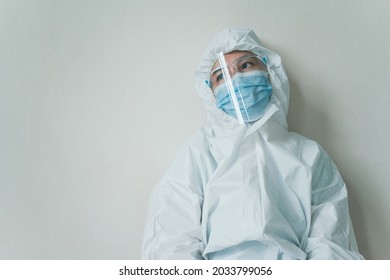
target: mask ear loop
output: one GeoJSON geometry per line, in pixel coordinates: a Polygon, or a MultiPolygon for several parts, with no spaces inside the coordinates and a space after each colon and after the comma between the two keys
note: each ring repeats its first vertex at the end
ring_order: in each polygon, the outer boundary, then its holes
{"type": "Polygon", "coordinates": [[[236,94],[235,93],[231,78],[224,57],[223,52],[218,52],[218,57],[223,75],[224,78],[226,83],[229,94],[233,104],[234,108],[235,109],[238,121],[240,124],[244,124],[243,118],[240,110],[236,94]]]}
{"type": "Polygon", "coordinates": [[[270,71],[271,69],[268,63],[268,60],[266,56],[264,55],[260,56],[262,57],[259,56],[260,60],[263,62],[267,69],[267,72],[268,78],[270,81],[270,71]]]}

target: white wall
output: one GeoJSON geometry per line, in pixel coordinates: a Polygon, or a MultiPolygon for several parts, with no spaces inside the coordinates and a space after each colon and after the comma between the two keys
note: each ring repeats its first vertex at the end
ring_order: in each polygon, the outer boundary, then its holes
{"type": "Polygon", "coordinates": [[[206,45],[217,32],[229,26],[245,26],[253,28],[262,39],[264,44],[282,55],[291,81],[292,91],[289,119],[290,128],[321,143],[335,160],[348,185],[352,217],[361,251],[369,259],[390,259],[390,245],[387,239],[390,235],[390,194],[388,190],[390,127],[390,2],[385,0],[367,1],[359,0],[235,1],[127,1],[56,1],[48,0],[26,1],[0,0],[0,259],[138,259],[149,192],[171,162],[180,144],[205,122],[204,109],[194,90],[193,74],[206,45]]]}

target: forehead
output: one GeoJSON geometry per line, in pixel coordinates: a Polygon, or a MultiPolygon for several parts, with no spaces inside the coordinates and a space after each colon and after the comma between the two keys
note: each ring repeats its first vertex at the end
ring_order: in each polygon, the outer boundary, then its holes
{"type": "MultiPolygon", "coordinates": [[[[246,55],[250,55],[254,54],[248,51],[234,51],[226,54],[224,54],[224,56],[225,60],[228,65],[234,62],[241,57],[246,55]]],[[[212,68],[211,72],[215,69],[219,67],[220,65],[219,60],[217,59],[212,68]]]]}

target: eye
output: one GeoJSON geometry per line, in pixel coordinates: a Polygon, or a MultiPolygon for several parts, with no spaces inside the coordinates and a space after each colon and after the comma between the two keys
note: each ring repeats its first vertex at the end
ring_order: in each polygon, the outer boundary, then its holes
{"type": "Polygon", "coordinates": [[[244,62],[241,66],[241,70],[244,71],[254,66],[255,65],[251,62],[244,62]]]}
{"type": "Polygon", "coordinates": [[[221,72],[218,76],[217,74],[216,81],[217,82],[218,82],[222,80],[223,80],[223,75],[221,72]]]}

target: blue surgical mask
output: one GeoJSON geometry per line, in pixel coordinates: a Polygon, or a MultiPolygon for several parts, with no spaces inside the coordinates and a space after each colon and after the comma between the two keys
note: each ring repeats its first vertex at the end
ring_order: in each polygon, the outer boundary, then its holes
{"type": "MultiPolygon", "coordinates": [[[[267,72],[259,70],[243,73],[237,73],[233,78],[233,85],[244,122],[252,122],[262,118],[269,103],[272,92],[272,87],[269,82],[267,72]]],[[[217,107],[219,108],[229,115],[236,118],[236,114],[226,83],[220,85],[214,90],[217,102],[217,107]]]]}

